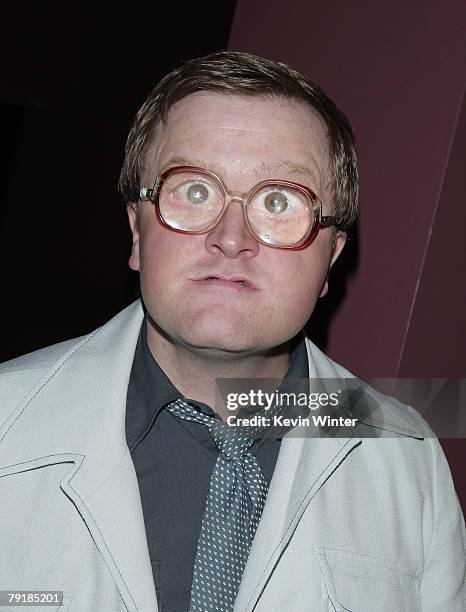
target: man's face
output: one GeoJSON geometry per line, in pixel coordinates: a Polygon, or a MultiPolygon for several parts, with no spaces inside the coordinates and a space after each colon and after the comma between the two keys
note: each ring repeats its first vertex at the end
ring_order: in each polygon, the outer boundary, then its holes
{"type": "MultiPolygon", "coordinates": [[[[276,249],[259,244],[250,234],[244,221],[242,205],[232,200],[220,223],[206,235],[185,235],[165,229],[157,221],[153,203],[140,203],[139,227],[136,222],[135,206],[127,208],[134,241],[129,267],[139,271],[143,301],[153,322],[152,333],[157,334],[157,327],[176,345],[222,357],[260,353],[286,342],[302,329],[312,312],[318,297],[326,294],[328,270],[345,244],[345,234],[338,231],[335,248],[332,253],[332,228],[321,229],[309,247],[297,251],[276,249]],[[216,279],[244,279],[247,284],[216,279]]],[[[296,101],[278,98],[232,96],[211,92],[199,92],[184,98],[170,110],[166,123],[159,128],[147,156],[146,167],[141,186],[152,187],[156,176],[169,167],[177,165],[192,165],[212,170],[221,178],[231,192],[247,192],[258,182],[268,179],[287,179],[310,187],[323,201],[323,215],[333,214],[329,188],[328,145],[324,123],[310,109],[296,101]]]]}

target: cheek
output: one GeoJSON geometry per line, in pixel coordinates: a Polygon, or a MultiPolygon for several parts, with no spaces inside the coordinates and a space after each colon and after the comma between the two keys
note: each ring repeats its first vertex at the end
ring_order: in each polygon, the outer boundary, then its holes
{"type": "Polygon", "coordinates": [[[311,314],[326,280],[330,258],[330,249],[323,245],[313,245],[302,252],[279,253],[285,257],[270,264],[274,272],[274,278],[275,292],[277,304],[287,305],[282,307],[284,317],[294,317],[299,322],[305,323],[311,314]],[[318,247],[310,251],[313,246],[318,247]]]}
{"type": "Polygon", "coordinates": [[[140,279],[143,296],[156,296],[162,288],[164,292],[170,291],[170,289],[178,275],[177,272],[177,264],[180,260],[179,250],[176,244],[176,234],[167,231],[163,231],[149,223],[141,233],[140,240],[140,279]]]}
{"type": "Polygon", "coordinates": [[[181,243],[183,237],[176,233],[161,227],[155,218],[146,218],[144,224],[141,229],[140,242],[141,272],[143,269],[146,274],[169,274],[169,270],[180,259],[180,255],[183,251],[181,243]]]}

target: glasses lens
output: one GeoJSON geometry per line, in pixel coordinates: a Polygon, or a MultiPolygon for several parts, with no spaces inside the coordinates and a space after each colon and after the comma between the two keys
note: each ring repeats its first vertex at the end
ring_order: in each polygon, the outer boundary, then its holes
{"type": "Polygon", "coordinates": [[[300,243],[309,235],[313,228],[316,220],[315,208],[310,198],[305,192],[293,187],[272,183],[263,186],[253,194],[249,201],[247,210],[249,223],[252,229],[261,240],[272,246],[293,246],[300,243]]]}
{"type": "Polygon", "coordinates": [[[175,229],[190,231],[201,231],[208,228],[221,213],[224,203],[224,192],[219,182],[209,175],[197,172],[181,171],[169,174],[162,186],[159,197],[159,210],[164,221],[171,227],[175,229]]]}

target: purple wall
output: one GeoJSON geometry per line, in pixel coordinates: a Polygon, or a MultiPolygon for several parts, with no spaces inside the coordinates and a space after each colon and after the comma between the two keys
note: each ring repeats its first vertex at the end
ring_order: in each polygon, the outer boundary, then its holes
{"type": "MultiPolygon", "coordinates": [[[[466,71],[466,55],[463,42],[466,10],[463,0],[376,3],[360,0],[349,3],[326,3],[309,1],[239,0],[228,47],[284,61],[310,75],[346,111],[357,132],[361,165],[361,210],[356,270],[347,281],[346,294],[332,319],[325,348],[331,356],[362,377],[425,376],[466,377],[465,298],[466,191],[464,110],[462,106],[466,71]]],[[[466,501],[465,479],[460,466],[465,463],[465,440],[449,440],[444,443],[460,496],[466,501]]]]}

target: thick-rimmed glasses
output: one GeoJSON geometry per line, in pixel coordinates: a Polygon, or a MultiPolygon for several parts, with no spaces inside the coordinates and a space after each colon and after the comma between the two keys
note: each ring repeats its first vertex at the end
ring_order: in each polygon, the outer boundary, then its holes
{"type": "Polygon", "coordinates": [[[310,244],[321,227],[329,227],[337,224],[334,216],[322,216],[321,202],[310,188],[287,180],[268,180],[258,183],[247,193],[230,192],[220,178],[211,171],[193,166],[176,166],[168,169],[158,176],[152,188],[142,187],[140,191],[140,201],[150,201],[154,204],[157,218],[161,225],[170,230],[187,234],[202,234],[211,231],[221,220],[230,202],[235,201],[242,204],[246,224],[251,235],[260,243],[273,248],[290,249],[303,249],[310,244]]]}

